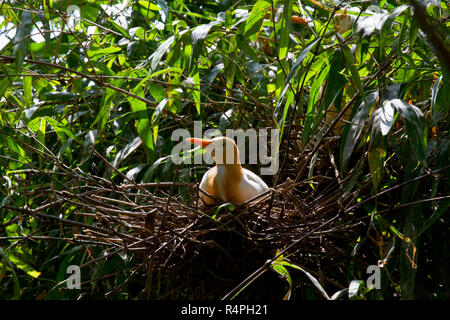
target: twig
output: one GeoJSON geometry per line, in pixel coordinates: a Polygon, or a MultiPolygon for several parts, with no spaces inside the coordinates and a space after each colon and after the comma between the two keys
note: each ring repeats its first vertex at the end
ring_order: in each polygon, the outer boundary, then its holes
{"type": "MultiPolygon", "coordinates": [[[[154,263],[154,259],[156,248],[159,244],[159,239],[162,231],[165,226],[166,218],[167,214],[169,210],[169,206],[171,199],[173,195],[174,187],[174,183],[171,186],[169,197],[167,199],[166,205],[160,225],[158,229],[158,232],[155,238],[154,244],[152,250],[147,275],[147,300],[149,300],[151,296],[151,292],[153,275],[154,263]]],[[[176,181],[178,176],[179,170],[177,170],[174,176],[174,181],[172,182],[176,181]]]]}
{"type": "Polygon", "coordinates": [[[103,228],[83,223],[76,221],[66,219],[55,216],[44,214],[36,211],[23,208],[14,207],[10,206],[4,206],[4,208],[10,210],[20,212],[29,215],[45,219],[54,221],[58,223],[66,224],[71,225],[104,233],[110,234],[117,235],[121,237],[136,241],[140,239],[130,235],[117,232],[118,231],[103,228]]]}

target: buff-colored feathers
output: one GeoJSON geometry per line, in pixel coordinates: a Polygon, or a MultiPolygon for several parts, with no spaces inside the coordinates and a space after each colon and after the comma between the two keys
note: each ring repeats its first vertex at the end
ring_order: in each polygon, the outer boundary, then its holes
{"type": "Polygon", "coordinates": [[[215,199],[221,200],[225,202],[231,202],[242,203],[260,194],[269,190],[269,188],[261,178],[249,170],[242,168],[239,158],[239,151],[235,143],[232,139],[225,137],[218,137],[210,140],[194,138],[187,139],[187,141],[200,145],[209,153],[216,163],[216,166],[208,170],[204,175],[199,185],[200,189],[213,197],[213,199],[200,191],[200,196],[203,202],[207,204],[212,204],[216,203],[215,199]]]}

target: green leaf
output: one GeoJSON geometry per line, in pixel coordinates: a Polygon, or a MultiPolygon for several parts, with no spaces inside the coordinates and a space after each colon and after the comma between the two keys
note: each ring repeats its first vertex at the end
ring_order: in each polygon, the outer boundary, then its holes
{"type": "Polygon", "coordinates": [[[341,73],[345,68],[343,57],[341,50],[337,49],[329,60],[330,68],[328,75],[327,81],[326,90],[324,94],[323,103],[327,108],[333,103],[336,107],[337,111],[340,111],[340,107],[341,105],[343,88],[347,82],[346,77],[341,73]]]}
{"type": "Polygon", "coordinates": [[[48,9],[52,6],[53,2],[52,0],[44,0],[43,3],[44,8],[45,12],[45,20],[48,21],[50,20],[50,9],[48,9]]]}
{"type": "Polygon", "coordinates": [[[52,127],[54,129],[62,143],[65,144],[67,140],[66,136],[67,136],[75,140],[79,143],[80,143],[75,136],[71,130],[66,126],[65,126],[56,120],[50,117],[46,116],[45,119],[52,127]]]}
{"type": "Polygon", "coordinates": [[[91,125],[91,129],[99,122],[98,131],[102,132],[107,122],[110,113],[111,103],[113,99],[117,94],[117,91],[107,88],[104,96],[101,103],[101,107],[96,117],[92,123],[91,125]]]}
{"type": "Polygon", "coordinates": [[[32,13],[27,10],[23,10],[21,16],[21,20],[20,24],[16,27],[16,33],[14,39],[15,46],[14,47],[13,54],[15,57],[16,66],[19,71],[22,65],[27,52],[30,39],[29,37],[32,29],[32,13]]]}
{"type": "Polygon", "coordinates": [[[391,28],[393,21],[404,11],[410,7],[409,5],[399,5],[401,6],[396,6],[393,12],[389,14],[389,15],[384,21],[383,19],[383,23],[381,27],[387,30],[391,28]]]}
{"type": "Polygon", "coordinates": [[[375,221],[379,221],[384,225],[388,226],[389,230],[400,239],[403,240],[406,238],[404,236],[395,226],[384,219],[379,215],[374,215],[374,219],[375,221]]]}
{"type": "Polygon", "coordinates": [[[387,138],[386,136],[390,130],[394,121],[394,110],[391,106],[390,103],[385,101],[382,107],[374,111],[372,117],[372,128],[370,138],[370,144],[368,152],[368,161],[372,182],[375,190],[377,190],[383,175],[384,161],[386,154],[386,144],[387,138]]]}
{"type": "MultiPolygon", "coordinates": [[[[285,105],[283,109],[283,112],[281,120],[276,122],[280,130],[280,134],[279,139],[277,150],[279,150],[283,135],[285,127],[286,118],[290,107],[294,100],[295,96],[294,92],[290,90],[289,90],[287,94],[285,105]]],[[[278,116],[278,112],[280,112],[275,107],[274,114],[274,115],[275,120],[278,116]]]]}
{"type": "Polygon", "coordinates": [[[24,98],[25,106],[28,107],[31,105],[32,101],[32,76],[23,75],[23,82],[24,98]]]}
{"type": "Polygon", "coordinates": [[[330,300],[336,300],[342,296],[346,293],[348,292],[348,288],[343,288],[345,289],[342,289],[334,293],[330,298],[330,300]]]}
{"type": "Polygon", "coordinates": [[[169,161],[171,157],[170,156],[166,156],[158,159],[147,169],[142,178],[142,182],[144,183],[146,182],[150,182],[154,173],[158,166],[169,161]]]}
{"type": "Polygon", "coordinates": [[[271,266],[272,269],[283,277],[288,282],[289,286],[288,292],[287,292],[283,298],[283,300],[289,300],[291,295],[292,289],[292,280],[290,275],[287,269],[280,263],[273,263],[271,266]]]}
{"type": "Polygon", "coordinates": [[[8,195],[4,197],[0,203],[0,209],[1,209],[10,202],[11,195],[8,195]]]}
{"type": "Polygon", "coordinates": [[[226,75],[226,89],[227,87],[226,95],[227,97],[231,96],[235,77],[236,73],[236,64],[232,57],[224,57],[224,67],[226,75]]]}
{"type": "Polygon", "coordinates": [[[386,154],[386,149],[385,145],[387,140],[386,135],[390,130],[394,121],[394,110],[386,100],[382,107],[374,111],[372,117],[372,128],[370,138],[370,144],[368,152],[368,159],[369,167],[374,188],[377,190],[382,178],[384,165],[384,161],[386,154]]]}
{"type": "Polygon", "coordinates": [[[426,144],[426,140],[424,137],[424,132],[425,120],[423,112],[420,109],[413,105],[409,104],[403,100],[399,99],[393,99],[388,102],[395,108],[400,115],[404,120],[406,124],[406,129],[410,142],[412,149],[420,161],[425,159],[426,144]]]}
{"type": "Polygon", "coordinates": [[[64,256],[64,259],[60,262],[58,266],[58,270],[56,276],[56,283],[64,283],[65,285],[65,280],[67,277],[67,272],[68,266],[72,263],[74,263],[75,258],[76,260],[76,254],[75,256],[76,251],[81,249],[82,251],[83,247],[81,246],[76,246],[69,251],[71,252],[65,252],[60,255],[64,256]]]}
{"type": "Polygon", "coordinates": [[[0,82],[0,97],[4,97],[3,96],[8,89],[10,85],[10,78],[8,77],[4,77],[0,82]]]}
{"type": "Polygon", "coordinates": [[[344,170],[346,168],[351,155],[356,144],[359,139],[364,127],[365,122],[368,118],[369,114],[371,108],[375,102],[378,96],[378,91],[374,91],[368,95],[366,100],[368,104],[367,106],[364,101],[360,104],[356,112],[351,120],[352,124],[344,129],[342,142],[341,143],[340,153],[341,155],[341,164],[344,170]]]}
{"type": "Polygon", "coordinates": [[[292,0],[285,0],[283,6],[283,18],[280,24],[280,40],[278,46],[279,49],[278,58],[283,67],[287,70],[286,58],[289,51],[290,30],[288,25],[292,16],[292,0]]]}
{"type": "Polygon", "coordinates": [[[382,29],[387,30],[389,29],[395,19],[405,10],[410,6],[402,5],[397,7],[391,14],[383,13],[375,13],[369,16],[361,16],[358,22],[356,32],[361,33],[363,38],[371,36],[375,31],[378,32],[382,31],[382,29]]]}
{"type": "Polygon", "coordinates": [[[384,159],[386,155],[386,151],[381,148],[382,147],[378,147],[376,148],[370,148],[368,152],[368,162],[372,180],[375,190],[377,190],[380,182],[382,178],[384,163],[384,159]]]}
{"type": "Polygon", "coordinates": [[[30,266],[23,262],[19,257],[12,253],[9,253],[8,256],[10,261],[14,264],[20,269],[22,270],[30,276],[34,278],[38,278],[40,275],[42,273],[35,270],[30,266]]]}
{"type": "Polygon", "coordinates": [[[373,117],[379,117],[379,121],[378,121],[380,128],[382,136],[386,136],[390,130],[394,122],[395,110],[390,102],[391,101],[384,101],[383,106],[375,111],[373,115],[373,117]]]}
{"type": "Polygon", "coordinates": [[[94,58],[98,56],[104,57],[105,56],[109,54],[116,53],[122,51],[122,48],[114,46],[111,46],[109,47],[96,50],[90,50],[88,51],[88,55],[90,58],[94,58]]]}
{"type": "Polygon", "coordinates": [[[6,138],[8,143],[8,147],[17,157],[21,162],[27,162],[26,154],[24,149],[20,146],[20,144],[15,142],[14,140],[7,136],[6,138]]]}
{"type": "Polygon", "coordinates": [[[419,24],[417,20],[418,19],[412,19],[411,23],[408,37],[409,43],[410,48],[414,47],[415,42],[416,42],[419,30],[419,24]]]}
{"type": "Polygon", "coordinates": [[[200,86],[200,76],[198,72],[196,72],[192,77],[194,84],[193,88],[190,89],[193,97],[194,102],[196,107],[197,113],[198,114],[200,115],[201,111],[201,91],[199,90],[200,86]]]}
{"type": "Polygon", "coordinates": [[[280,39],[278,45],[278,57],[279,65],[277,72],[275,83],[276,83],[276,97],[279,97],[284,86],[285,78],[286,77],[285,73],[289,68],[287,61],[287,56],[289,51],[290,31],[289,25],[292,14],[292,6],[291,1],[285,0],[283,6],[283,17],[277,27],[280,31],[280,39]]]}
{"type": "Polygon", "coordinates": [[[188,74],[192,74],[191,73],[195,66],[197,66],[197,62],[204,40],[208,34],[211,28],[224,22],[225,18],[225,13],[221,12],[218,15],[216,20],[209,23],[197,26],[192,32],[192,51],[190,57],[189,65],[188,70],[188,74]]]}
{"type": "Polygon", "coordinates": [[[436,102],[439,91],[441,87],[440,88],[440,84],[442,80],[442,76],[440,76],[435,82],[433,85],[432,89],[431,106],[431,113],[433,118],[433,122],[435,122],[436,116],[436,102]]]}
{"type": "Polygon", "coordinates": [[[138,4],[144,8],[148,10],[154,11],[158,11],[162,9],[161,8],[155,4],[148,1],[137,1],[138,4]]]}
{"type": "Polygon", "coordinates": [[[447,212],[448,214],[448,209],[450,205],[450,199],[446,199],[446,200],[441,201],[437,207],[433,207],[433,212],[430,216],[421,226],[420,230],[415,234],[415,238],[417,238],[424,232],[430,228],[443,214],[447,212]]]}
{"type": "Polygon", "coordinates": [[[301,66],[303,61],[307,55],[314,46],[319,40],[321,38],[318,38],[311,43],[304,49],[302,51],[297,58],[293,64],[287,77],[285,82],[285,86],[278,100],[277,104],[276,109],[279,109],[283,101],[283,99],[289,87],[290,82],[293,77],[298,71],[301,66]]]}
{"type": "MultiPolygon", "coordinates": [[[[117,97],[118,93],[117,91],[110,88],[106,88],[105,93],[102,98],[100,105],[101,105],[100,109],[98,112],[96,117],[90,126],[91,130],[98,122],[98,131],[101,132],[104,130],[110,114],[111,108],[114,102],[114,99],[117,97]]],[[[110,84],[116,87],[122,87],[125,79],[119,78],[113,80],[110,84]]],[[[121,77],[125,77],[129,76],[132,71],[131,69],[127,69],[117,73],[117,76],[121,77]]]]}
{"type": "Polygon", "coordinates": [[[78,95],[75,94],[71,92],[60,92],[54,91],[52,92],[45,92],[42,97],[44,101],[59,101],[66,102],[78,98],[78,95]]]}
{"type": "Polygon", "coordinates": [[[161,85],[157,83],[150,83],[149,86],[149,91],[155,100],[158,102],[162,101],[163,99],[168,97],[166,89],[161,85]]]}
{"type": "MultiPolygon", "coordinates": [[[[329,75],[330,65],[325,66],[327,67],[322,68],[321,72],[315,79],[311,87],[311,92],[309,98],[306,119],[302,134],[302,145],[305,146],[307,142],[312,128],[313,121],[319,122],[323,118],[325,114],[322,107],[322,112],[318,113],[316,110],[317,103],[319,98],[320,89],[326,78],[329,75]]],[[[311,134],[315,134],[313,131],[311,134]]]]}
{"type": "Polygon", "coordinates": [[[162,58],[162,57],[170,48],[175,39],[175,36],[171,36],[161,44],[155,52],[149,57],[151,71],[154,72],[158,66],[162,58]]]}
{"type": "Polygon", "coordinates": [[[126,29],[125,29],[114,21],[114,20],[110,18],[106,18],[107,21],[112,24],[113,28],[122,34],[125,38],[129,38],[129,35],[126,29]]]}
{"type": "Polygon", "coordinates": [[[254,4],[251,12],[246,21],[244,31],[244,38],[250,38],[252,41],[256,40],[257,35],[262,25],[266,10],[270,8],[271,4],[264,0],[259,0],[254,4]]]}
{"type": "MultiPolygon", "coordinates": [[[[409,17],[410,15],[408,10],[407,13],[402,24],[400,33],[395,43],[391,52],[391,56],[393,56],[395,54],[399,55],[401,52],[402,45],[404,41],[404,36],[405,38],[407,28],[410,26],[409,19],[409,17]]],[[[388,31],[385,32],[388,33],[388,31]]]]}
{"type": "MultiPolygon", "coordinates": [[[[154,147],[152,129],[146,103],[133,97],[129,96],[127,99],[131,105],[133,117],[134,117],[137,130],[144,144],[148,156],[151,154],[147,152],[153,151],[154,147]]],[[[139,91],[134,93],[143,98],[143,90],[137,90],[139,91]]]]}
{"type": "Polygon", "coordinates": [[[355,87],[360,93],[363,100],[367,103],[365,100],[365,95],[360,77],[358,70],[356,66],[356,61],[354,60],[349,47],[345,43],[344,39],[342,37],[339,33],[335,33],[341,45],[342,52],[348,69],[349,69],[351,76],[353,84],[355,87]]]}
{"type": "Polygon", "coordinates": [[[231,203],[224,203],[217,207],[213,216],[211,217],[214,219],[216,219],[217,215],[219,214],[222,209],[226,209],[230,211],[233,211],[235,209],[235,205],[231,203]]]}
{"type": "Polygon", "coordinates": [[[310,273],[299,266],[288,262],[284,260],[281,262],[280,263],[281,265],[290,267],[298,270],[303,272],[309,279],[313,284],[327,300],[330,300],[330,298],[318,280],[310,273]]]}
{"type": "MultiPolygon", "coordinates": [[[[144,145],[147,156],[149,158],[154,149],[154,141],[156,141],[156,134],[154,137],[152,123],[153,120],[158,121],[159,119],[159,115],[166,103],[167,102],[161,102],[157,108],[156,112],[151,119],[146,102],[137,99],[129,95],[127,98],[131,106],[133,116],[135,120],[135,125],[144,145]]],[[[139,83],[131,92],[140,97],[145,97],[145,86],[147,79],[145,78],[139,82],[139,83]]],[[[157,133],[157,127],[156,130],[157,133]]]]}
{"type": "Polygon", "coordinates": [[[112,163],[113,166],[116,167],[126,158],[132,153],[140,146],[142,142],[140,137],[137,137],[132,140],[122,149],[117,153],[112,163]]]}

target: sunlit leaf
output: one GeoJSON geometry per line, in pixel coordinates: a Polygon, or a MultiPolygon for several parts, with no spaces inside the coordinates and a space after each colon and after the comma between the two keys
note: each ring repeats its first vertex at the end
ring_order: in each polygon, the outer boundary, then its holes
{"type": "Polygon", "coordinates": [[[288,291],[283,298],[283,300],[289,300],[291,295],[292,289],[292,280],[290,275],[288,271],[282,264],[278,263],[273,263],[271,266],[272,269],[283,277],[288,283],[289,287],[288,291]]]}
{"type": "Polygon", "coordinates": [[[106,55],[119,52],[123,49],[122,48],[113,46],[110,47],[97,50],[90,50],[88,51],[88,55],[90,58],[94,58],[98,56],[104,57],[106,55]]]}
{"type": "Polygon", "coordinates": [[[360,288],[364,286],[364,282],[360,280],[352,280],[349,286],[348,291],[348,295],[349,299],[353,299],[357,298],[360,291],[360,288]]]}
{"type": "Polygon", "coordinates": [[[301,271],[306,275],[313,284],[321,293],[327,300],[330,300],[330,298],[326,292],[323,287],[320,283],[312,274],[301,267],[295,264],[290,263],[285,260],[279,263],[283,265],[283,266],[287,266],[301,271]]]}
{"type": "Polygon", "coordinates": [[[30,276],[34,278],[38,278],[40,276],[41,272],[39,272],[34,269],[30,266],[22,261],[19,257],[12,253],[9,253],[8,256],[10,261],[20,269],[22,270],[30,276]]]}
{"type": "Polygon", "coordinates": [[[223,209],[228,209],[226,210],[233,211],[235,209],[235,205],[231,203],[224,203],[217,207],[212,218],[215,219],[223,209]]]}
{"type": "Polygon", "coordinates": [[[171,36],[161,44],[158,48],[149,58],[151,64],[150,65],[152,70],[155,71],[161,60],[163,55],[167,52],[174,41],[175,40],[175,36],[171,36]]]}
{"type": "Polygon", "coordinates": [[[152,3],[148,1],[137,1],[138,4],[148,10],[157,11],[161,10],[161,8],[153,3],[152,3]]]}
{"type": "Polygon", "coordinates": [[[267,1],[263,0],[259,0],[254,4],[251,12],[246,21],[244,32],[244,37],[252,40],[256,39],[257,34],[261,28],[266,11],[272,5],[267,1]]]}
{"type": "MultiPolygon", "coordinates": [[[[150,152],[154,150],[154,141],[157,140],[153,138],[153,132],[149,114],[146,103],[131,96],[128,96],[127,99],[130,103],[133,115],[138,133],[142,140],[146,149],[146,152],[150,152]]],[[[135,94],[141,97],[145,95],[142,87],[138,87],[133,90],[135,94]]]]}
{"type": "Polygon", "coordinates": [[[378,109],[374,112],[373,117],[379,117],[379,123],[382,136],[386,136],[390,130],[392,126],[394,121],[395,109],[394,109],[389,101],[385,101],[382,107],[378,109]]]}

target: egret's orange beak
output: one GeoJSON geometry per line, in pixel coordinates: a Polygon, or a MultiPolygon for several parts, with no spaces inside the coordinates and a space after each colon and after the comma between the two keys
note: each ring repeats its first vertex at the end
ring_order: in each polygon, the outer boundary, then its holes
{"type": "Polygon", "coordinates": [[[207,147],[212,141],[213,140],[209,140],[197,138],[187,138],[186,141],[199,145],[203,148],[207,147]]]}

